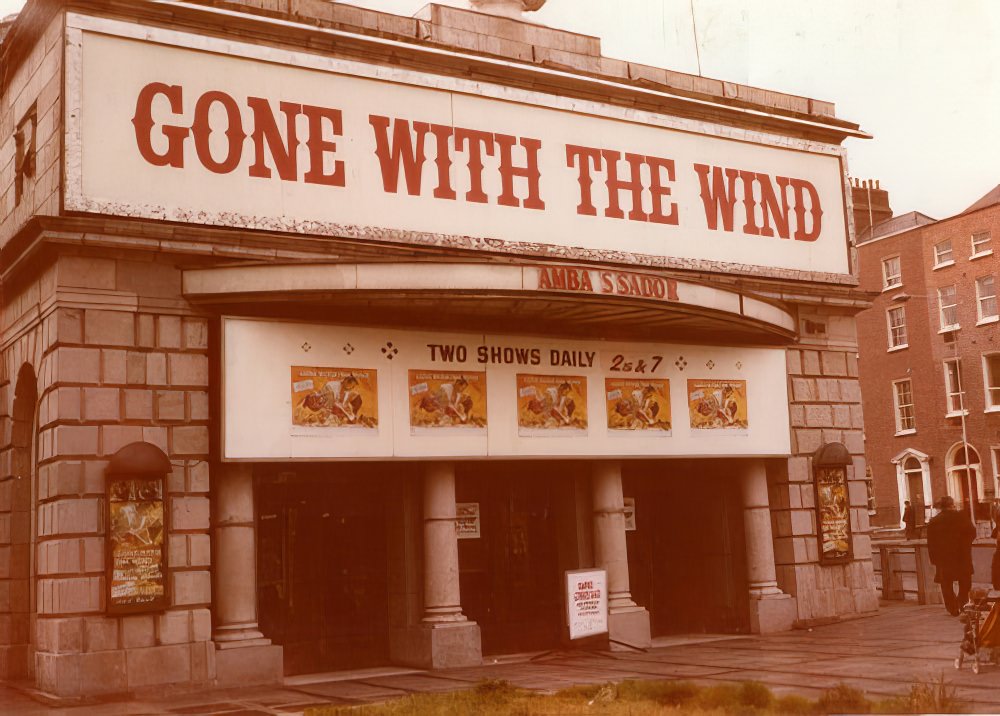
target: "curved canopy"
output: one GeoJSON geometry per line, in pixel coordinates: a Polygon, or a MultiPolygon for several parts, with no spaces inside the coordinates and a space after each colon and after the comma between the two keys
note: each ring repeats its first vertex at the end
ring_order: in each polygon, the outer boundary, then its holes
{"type": "Polygon", "coordinates": [[[602,338],[680,340],[713,343],[786,343],[795,335],[795,317],[778,305],[754,296],[713,286],[706,282],[684,281],[657,274],[613,268],[562,264],[526,265],[460,262],[404,262],[400,263],[272,264],[186,269],[182,288],[187,299],[216,307],[228,313],[280,317],[322,317],[324,321],[460,329],[478,325],[492,330],[524,333],[597,336],[602,338]]]}
{"type": "Polygon", "coordinates": [[[168,457],[159,447],[147,442],[133,442],[121,448],[113,455],[107,468],[108,475],[164,475],[171,472],[172,466],[168,457]]]}

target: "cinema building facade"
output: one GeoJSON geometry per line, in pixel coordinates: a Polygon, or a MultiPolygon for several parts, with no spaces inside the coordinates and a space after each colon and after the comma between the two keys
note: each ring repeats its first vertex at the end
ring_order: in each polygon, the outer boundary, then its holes
{"type": "Polygon", "coordinates": [[[4,39],[2,100],[3,440],[0,486],[0,675],[64,697],[173,685],[258,684],[298,673],[386,664],[434,668],[477,663],[486,655],[556,648],[567,641],[566,571],[606,569],[610,647],[643,648],[667,633],[766,633],[876,610],[870,555],[854,315],[859,309],[844,138],[865,135],[823,103],[601,57],[598,40],[510,18],[432,5],[411,19],[325,2],[29,2],[4,39]]]}

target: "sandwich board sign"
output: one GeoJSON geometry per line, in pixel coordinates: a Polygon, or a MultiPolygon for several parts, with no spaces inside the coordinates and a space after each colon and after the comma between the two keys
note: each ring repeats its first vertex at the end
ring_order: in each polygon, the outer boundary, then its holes
{"type": "Polygon", "coordinates": [[[599,569],[566,571],[566,580],[569,639],[573,640],[608,633],[608,600],[606,571],[599,569]]]}

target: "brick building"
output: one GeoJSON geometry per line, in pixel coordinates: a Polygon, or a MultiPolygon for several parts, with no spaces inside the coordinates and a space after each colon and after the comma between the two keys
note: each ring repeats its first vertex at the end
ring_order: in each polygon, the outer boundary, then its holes
{"type": "Polygon", "coordinates": [[[0,675],[63,698],[173,686],[273,682],[285,674],[392,663],[434,667],[478,662],[486,654],[558,647],[584,622],[566,614],[582,598],[613,643],[643,647],[656,635],[691,631],[763,632],[876,610],[868,532],[855,314],[860,309],[843,139],[867,136],[826,103],[603,57],[598,39],[534,25],[506,6],[508,18],[431,4],[412,19],[319,0],[222,0],[180,3],[30,0],[3,38],[0,108],[3,309],[0,395],[0,675]]]}
{"type": "Polygon", "coordinates": [[[874,525],[899,526],[903,501],[910,500],[923,520],[929,517],[932,504],[945,494],[967,502],[970,482],[980,520],[989,520],[985,502],[996,498],[1000,420],[1000,369],[996,325],[998,318],[995,287],[998,265],[992,244],[1000,232],[1000,197],[995,189],[959,215],[938,221],[914,211],[876,224],[874,232],[862,236],[858,246],[862,287],[878,294],[871,309],[859,315],[860,357],[866,424],[866,451],[874,481],[876,511],[874,525]],[[968,460],[963,445],[963,421],[968,445],[968,460]]]}

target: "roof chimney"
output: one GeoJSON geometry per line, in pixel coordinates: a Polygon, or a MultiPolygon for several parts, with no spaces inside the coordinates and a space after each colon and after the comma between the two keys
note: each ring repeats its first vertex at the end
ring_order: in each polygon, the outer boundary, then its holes
{"type": "Polygon", "coordinates": [[[539,10],[547,0],[469,0],[472,9],[479,12],[520,20],[524,20],[523,13],[539,10]]]}

